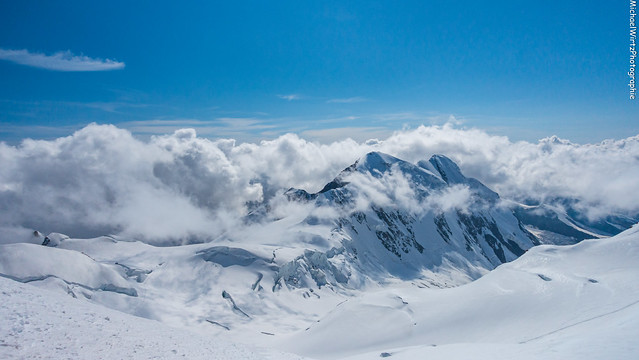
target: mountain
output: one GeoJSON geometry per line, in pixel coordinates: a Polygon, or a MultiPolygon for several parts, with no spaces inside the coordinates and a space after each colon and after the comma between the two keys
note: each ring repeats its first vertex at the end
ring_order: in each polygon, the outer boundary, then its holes
{"type": "MultiPolygon", "coordinates": [[[[426,273],[451,274],[443,283],[431,277],[429,281],[437,286],[446,286],[474,279],[498,265],[513,260],[538,243],[538,239],[526,229],[509,208],[499,205],[499,195],[475,179],[465,177],[454,162],[442,155],[435,155],[428,160],[412,164],[389,155],[372,151],[344,170],[317,193],[309,193],[302,189],[290,189],[285,193],[291,201],[312,202],[315,206],[334,208],[341,214],[330,234],[331,239],[339,239],[338,245],[323,253],[313,255],[322,258],[323,265],[306,256],[300,257],[292,268],[280,277],[285,284],[296,287],[317,283],[355,287],[359,284],[350,280],[368,278],[378,282],[388,277],[415,279],[424,277],[426,273]]],[[[317,219],[309,218],[306,223],[317,223],[317,219]]]]}
{"type": "MultiPolygon", "coordinates": [[[[281,272],[279,286],[308,287],[314,284],[350,287],[359,287],[366,278],[378,282],[390,278],[413,279],[426,279],[429,286],[444,286],[457,285],[477,278],[500,264],[513,260],[533,246],[541,244],[574,244],[585,239],[608,237],[628,228],[638,220],[621,216],[611,216],[596,222],[590,221],[564,201],[566,207],[546,205],[529,206],[508,201],[501,201],[500,196],[476,179],[466,177],[452,160],[442,155],[433,155],[428,161],[423,160],[413,164],[380,152],[371,152],[348,167],[316,193],[310,193],[305,190],[292,188],[285,193],[289,200],[335,209],[340,213],[339,219],[328,221],[332,228],[329,237],[338,243],[327,251],[301,255],[281,272]]],[[[321,220],[313,216],[304,220],[308,224],[320,224],[321,220]]]]}
{"type": "Polygon", "coordinates": [[[212,242],[177,246],[156,246],[117,236],[107,236],[90,239],[74,239],[55,232],[46,236],[34,231],[24,243],[2,245],[0,252],[0,273],[3,277],[55,291],[83,301],[88,301],[175,326],[195,328],[220,334],[255,333],[258,341],[268,334],[292,331],[308,324],[341,302],[359,293],[397,283],[406,283],[416,287],[454,287],[477,279],[500,264],[515,259],[538,242],[508,208],[501,205],[499,196],[476,180],[465,177],[453,162],[441,155],[413,164],[385,154],[371,152],[340,173],[316,194],[291,188],[283,202],[295,210],[281,215],[265,209],[261,220],[230,232],[212,242]]]}
{"type": "MultiPolygon", "coordinates": [[[[171,291],[184,297],[198,299],[212,290],[202,292],[158,279],[159,275],[201,282],[214,281],[225,295],[208,305],[224,310],[221,324],[233,323],[236,314],[252,320],[247,307],[258,308],[269,302],[276,308],[278,300],[263,292],[300,292],[306,296],[322,296],[337,299],[343,294],[398,281],[409,281],[424,287],[449,287],[464,284],[480,277],[499,265],[514,260],[539,243],[572,243],[601,234],[577,226],[555,208],[526,206],[502,201],[499,195],[475,179],[466,177],[453,161],[442,155],[436,155],[413,164],[381,152],[370,152],[345,169],[315,194],[301,189],[289,189],[284,195],[295,211],[275,217],[271,207],[262,207],[252,214],[253,218],[246,227],[228,233],[211,243],[159,248],[122,238],[71,239],[61,234],[52,233],[47,236],[34,232],[27,242],[45,244],[47,248],[23,244],[7,245],[0,256],[0,273],[14,280],[45,284],[76,297],[83,296],[117,308],[135,307],[145,317],[171,312],[151,304],[148,310],[141,311],[139,294],[164,291],[168,285],[171,291]],[[211,280],[221,276],[243,278],[251,286],[237,286],[232,282],[211,280]],[[28,267],[30,257],[46,259],[28,267]],[[126,295],[126,301],[113,301],[114,294],[126,295]],[[195,279],[193,269],[209,269],[195,279]],[[261,305],[252,302],[257,294],[261,305]]],[[[208,318],[199,312],[187,322],[200,323],[208,318]]],[[[179,303],[174,309],[176,314],[181,310],[179,303]]]]}
{"type": "Polygon", "coordinates": [[[514,204],[513,208],[515,215],[522,223],[526,224],[527,229],[536,235],[542,243],[555,244],[574,244],[585,239],[608,237],[615,235],[629,228],[639,220],[638,215],[630,216],[619,214],[612,214],[601,219],[591,220],[573,206],[573,201],[569,199],[555,199],[547,203],[532,205],[514,204]]]}
{"type": "MultiPolygon", "coordinates": [[[[0,246],[1,303],[0,310],[10,325],[1,328],[0,352],[18,350],[16,358],[46,351],[42,344],[31,354],[24,344],[51,338],[57,348],[90,354],[70,345],[69,337],[52,336],[49,320],[80,328],[83,322],[99,323],[99,329],[117,336],[117,328],[144,332],[151,322],[133,327],[125,317],[109,324],[108,312],[84,310],[97,304],[175,327],[215,337],[222,343],[249,343],[251,348],[265,345],[311,356],[338,358],[354,355],[358,358],[421,358],[431,355],[455,359],[455,349],[476,353],[494,345],[508,354],[550,355],[544,349],[557,349],[559,355],[574,354],[578,349],[570,339],[579,335],[597,344],[590,358],[601,358],[603,348],[615,355],[633,354],[639,321],[635,307],[639,292],[636,287],[637,227],[611,238],[581,241],[585,237],[602,237],[602,226],[584,221],[568,207],[512,204],[474,178],[467,178],[453,161],[439,154],[413,164],[376,151],[357,160],[315,193],[292,188],[267,205],[261,203],[244,224],[209,242],[160,247],[116,235],[81,240],[56,233],[24,232],[24,239],[0,246]],[[58,293],[47,300],[44,292],[30,291],[18,281],[58,293]],[[570,243],[580,241],[576,246],[556,247],[539,243],[570,243]],[[600,339],[625,347],[616,350],[600,339]]],[[[89,347],[82,336],[80,345],[120,357],[108,345],[89,347]]],[[[163,339],[171,330],[157,328],[163,339]]],[[[607,226],[612,227],[620,218],[611,218],[607,226]]],[[[190,353],[196,358],[207,356],[202,352],[190,353]]],[[[197,337],[198,344],[207,340],[197,337]]]]}

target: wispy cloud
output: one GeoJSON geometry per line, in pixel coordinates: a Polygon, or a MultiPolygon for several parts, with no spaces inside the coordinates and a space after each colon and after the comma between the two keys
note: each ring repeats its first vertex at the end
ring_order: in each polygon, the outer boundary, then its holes
{"type": "Polygon", "coordinates": [[[428,119],[428,116],[411,111],[403,111],[405,112],[388,113],[372,115],[376,120],[385,121],[397,121],[418,120],[423,122],[428,119]]]}
{"type": "Polygon", "coordinates": [[[276,96],[280,98],[288,101],[297,100],[301,99],[301,96],[298,94],[288,94],[286,95],[282,94],[279,94],[276,96]]]}
{"type": "MultiPolygon", "coordinates": [[[[147,108],[152,105],[141,103],[134,103],[128,102],[114,101],[112,102],[98,102],[76,103],[80,106],[89,108],[96,109],[111,113],[122,113],[122,109],[135,108],[147,108]]],[[[74,104],[73,102],[68,104],[74,104]]]]}
{"type": "Polygon", "coordinates": [[[122,69],[125,67],[125,63],[110,59],[91,58],[83,55],[75,55],[69,51],[63,51],[48,55],[40,53],[32,53],[25,49],[20,50],[0,49],[0,59],[10,61],[18,64],[55,71],[77,72],[86,71],[105,71],[122,69]]]}
{"type": "Polygon", "coordinates": [[[363,97],[357,96],[356,97],[344,98],[336,98],[328,100],[327,99],[327,103],[356,103],[368,101],[369,100],[363,97]]]}
{"type": "Polygon", "coordinates": [[[136,135],[149,136],[169,134],[186,128],[195,130],[198,135],[213,138],[233,138],[241,142],[257,142],[266,138],[271,138],[279,136],[285,132],[280,130],[267,119],[260,119],[248,117],[222,117],[206,120],[184,118],[186,119],[156,119],[124,122],[117,125],[130,131],[136,135]],[[264,134],[268,131],[273,131],[275,134],[264,134]]]}
{"type": "MultiPolygon", "coordinates": [[[[49,140],[58,137],[68,136],[70,134],[86,126],[86,124],[57,125],[55,126],[40,125],[24,124],[16,124],[0,122],[0,134],[6,134],[15,135],[17,137],[11,137],[9,141],[5,141],[12,144],[18,144],[26,138],[17,138],[24,133],[30,134],[28,138],[45,140],[49,140]]],[[[0,142],[2,143],[6,140],[0,141],[0,142]]]]}
{"type": "Polygon", "coordinates": [[[253,118],[226,117],[225,117],[215,119],[219,121],[225,126],[237,130],[247,130],[270,129],[275,128],[275,125],[270,124],[266,124],[264,120],[253,118]]]}
{"type": "Polygon", "coordinates": [[[342,140],[349,138],[359,142],[367,141],[373,139],[381,139],[389,137],[394,131],[381,127],[340,127],[338,128],[314,129],[301,132],[301,136],[326,144],[342,140]]]}

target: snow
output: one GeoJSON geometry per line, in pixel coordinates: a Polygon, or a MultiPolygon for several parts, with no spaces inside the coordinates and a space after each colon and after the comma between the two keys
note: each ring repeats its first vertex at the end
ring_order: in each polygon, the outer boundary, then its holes
{"type": "MultiPolygon", "coordinates": [[[[122,235],[80,239],[54,233],[47,236],[27,229],[13,229],[16,238],[0,246],[0,358],[50,357],[93,358],[298,358],[293,353],[318,359],[429,358],[548,358],[567,359],[629,358],[639,352],[639,265],[639,225],[611,238],[587,240],[572,246],[572,239],[547,229],[532,229],[549,240],[571,244],[532,246],[538,243],[508,207],[498,205],[499,196],[473,178],[466,178],[454,163],[441,155],[415,165],[378,152],[370,153],[343,172],[321,192],[297,201],[282,197],[272,213],[265,209],[250,222],[204,243],[157,247],[122,235]],[[450,192],[462,190],[463,208],[451,199],[450,192]],[[428,207],[438,195],[447,206],[428,207]]],[[[568,224],[570,217],[556,217],[557,223],[568,224]]]]}
{"type": "Polygon", "coordinates": [[[113,266],[98,263],[89,256],[80,252],[29,244],[9,244],[3,246],[0,256],[0,273],[13,279],[23,282],[40,281],[50,278],[64,279],[65,283],[77,285],[93,290],[99,289],[107,291],[114,291],[124,293],[131,296],[137,296],[137,292],[129,286],[128,282],[120,276],[113,266]]]}
{"type": "Polygon", "coordinates": [[[411,359],[418,358],[443,359],[468,358],[470,353],[474,359],[516,358],[597,359],[605,358],[624,359],[635,358],[639,350],[639,269],[636,260],[639,255],[639,225],[611,239],[588,240],[573,246],[540,246],[532,249],[515,261],[500,266],[475,282],[451,289],[417,289],[405,286],[396,286],[365,294],[341,305],[307,330],[294,335],[283,343],[284,349],[317,358],[337,358],[368,359],[379,358],[383,352],[395,359],[411,359]]]}
{"type": "Polygon", "coordinates": [[[182,329],[171,328],[159,322],[136,317],[116,311],[3,278],[0,279],[0,358],[7,359],[41,358],[48,359],[126,359],[292,359],[301,359],[299,356],[227,342],[213,336],[182,329]]]}
{"type": "Polygon", "coordinates": [[[271,290],[273,275],[266,270],[271,264],[259,250],[235,251],[233,247],[204,244],[173,247],[156,247],[136,242],[125,242],[107,238],[64,240],[60,249],[21,243],[1,247],[0,308],[0,358],[149,358],[294,359],[300,356],[318,359],[376,359],[382,356],[394,359],[465,359],[471,356],[475,359],[632,359],[639,353],[639,269],[636,260],[639,255],[639,225],[612,238],[588,240],[569,246],[542,245],[531,249],[517,260],[502,265],[472,283],[450,288],[437,288],[418,280],[392,280],[381,286],[370,286],[349,293],[327,287],[271,290]],[[98,288],[77,287],[97,281],[124,282],[138,291],[137,297],[98,288]],[[49,273],[53,275],[25,284],[5,278],[33,277],[49,273]],[[140,282],[134,269],[150,271],[140,282]],[[235,257],[246,265],[226,263],[235,257]],[[112,264],[115,258],[130,268],[112,264]]]}

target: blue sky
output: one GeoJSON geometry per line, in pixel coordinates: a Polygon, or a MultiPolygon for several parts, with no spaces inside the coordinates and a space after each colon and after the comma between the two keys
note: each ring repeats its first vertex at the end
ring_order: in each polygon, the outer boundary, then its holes
{"type": "Polygon", "coordinates": [[[578,142],[597,142],[607,138],[623,138],[639,134],[639,101],[628,100],[628,3],[624,1],[590,1],[483,2],[475,1],[300,1],[206,2],[130,1],[99,3],[80,1],[0,1],[0,140],[13,144],[26,137],[49,139],[67,135],[91,122],[115,124],[140,136],[168,133],[183,127],[195,127],[200,135],[213,138],[230,137],[243,141],[270,139],[290,131],[312,140],[329,141],[350,136],[358,140],[385,136],[394,130],[426,124],[442,124],[452,119],[462,127],[475,127],[516,140],[534,141],[552,134],[578,142]]]}

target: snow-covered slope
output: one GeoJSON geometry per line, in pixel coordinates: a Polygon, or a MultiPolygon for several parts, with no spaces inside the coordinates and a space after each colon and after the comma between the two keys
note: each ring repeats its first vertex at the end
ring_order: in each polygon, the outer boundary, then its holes
{"type": "Polygon", "coordinates": [[[411,287],[397,286],[370,293],[344,303],[312,326],[283,342],[286,349],[318,358],[340,358],[350,356],[359,359],[371,359],[388,356],[394,359],[459,359],[471,357],[477,359],[540,358],[567,359],[634,359],[639,352],[639,274],[639,225],[610,239],[587,240],[572,246],[540,246],[532,249],[515,261],[502,265],[473,283],[450,289],[418,289],[411,287]]]}
{"type": "Polygon", "coordinates": [[[90,239],[63,239],[56,248],[26,243],[0,245],[0,276],[46,289],[86,302],[95,303],[130,314],[162,322],[172,326],[195,329],[202,332],[224,336],[252,336],[251,342],[267,341],[270,337],[305,327],[346,298],[345,294],[336,292],[327,287],[319,288],[315,286],[302,289],[275,288],[280,270],[294,260],[300,250],[267,245],[245,243],[243,248],[232,242],[224,242],[167,247],[157,247],[139,242],[109,237],[90,239]]]}
{"type": "Polygon", "coordinates": [[[55,248],[49,248],[33,244],[20,243],[4,245],[0,254],[0,273],[11,279],[26,283],[35,281],[44,282],[48,281],[56,283],[64,288],[71,296],[76,296],[71,287],[76,287],[81,291],[94,291],[99,290],[119,293],[135,297],[137,292],[118,272],[117,266],[99,263],[84,253],[55,248]]]}
{"type": "Polygon", "coordinates": [[[299,356],[231,343],[215,337],[187,330],[172,328],[156,321],[139,318],[48,291],[0,277],[0,359],[25,359],[29,358],[48,359],[274,359],[300,359],[299,356]]]}
{"type": "Polygon", "coordinates": [[[612,238],[589,240],[570,246],[542,245],[531,249],[517,260],[500,266],[474,282],[454,288],[423,287],[417,281],[395,281],[384,286],[346,293],[338,293],[327,288],[273,290],[265,285],[277,281],[267,269],[278,262],[265,257],[259,246],[251,251],[209,244],[157,248],[137,242],[118,241],[110,238],[84,239],[66,239],[55,248],[25,244],[1,246],[3,275],[0,279],[0,358],[50,357],[105,358],[171,358],[175,357],[232,359],[257,358],[287,359],[295,356],[253,348],[255,344],[320,359],[373,359],[389,356],[396,359],[428,358],[433,359],[538,359],[633,359],[639,350],[639,267],[636,260],[639,255],[639,225],[612,238]],[[138,297],[97,287],[91,289],[83,283],[99,284],[107,281],[124,282],[137,291],[138,297]],[[103,308],[97,303],[159,321],[147,320],[103,308]],[[49,289],[40,289],[5,278],[30,279],[29,284],[49,289]],[[35,274],[50,273],[58,275],[34,279],[35,274]],[[38,256],[19,258],[20,251],[38,256]],[[21,270],[6,270],[18,265],[22,261],[21,270]],[[235,345],[239,342],[253,345],[235,345]]]}

